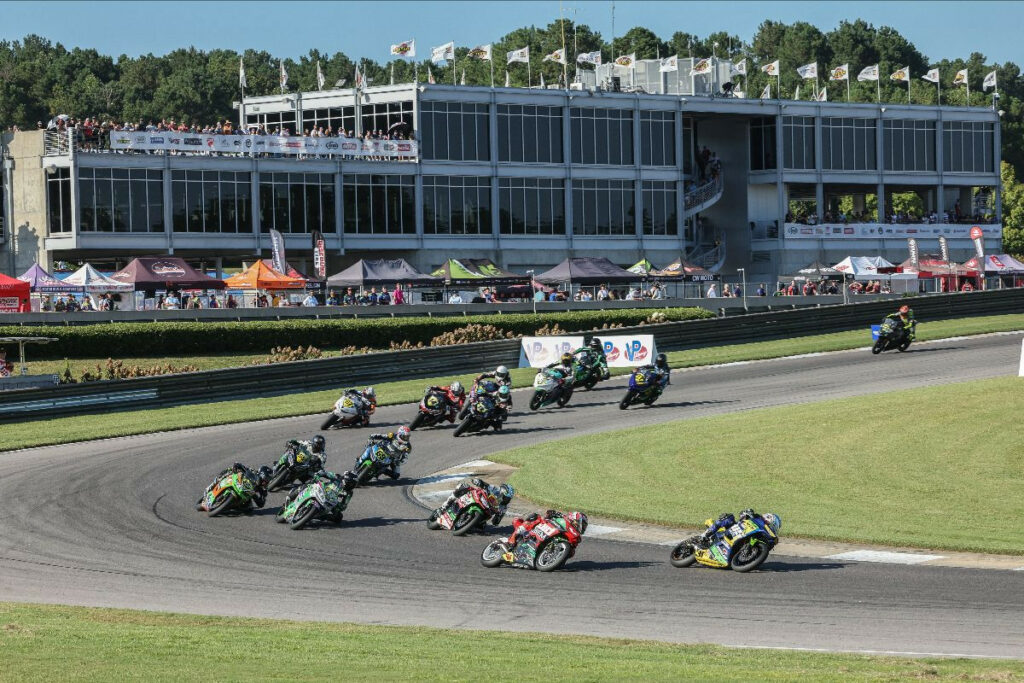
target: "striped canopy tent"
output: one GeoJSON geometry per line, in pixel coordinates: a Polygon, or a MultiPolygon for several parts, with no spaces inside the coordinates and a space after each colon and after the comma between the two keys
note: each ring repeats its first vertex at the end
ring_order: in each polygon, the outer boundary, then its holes
{"type": "Polygon", "coordinates": [[[225,284],[229,289],[244,290],[268,290],[303,289],[306,283],[305,279],[292,277],[280,273],[265,265],[263,261],[258,260],[242,273],[238,274],[224,280],[225,284]]]}
{"type": "Polygon", "coordinates": [[[520,275],[504,270],[488,259],[450,259],[430,275],[434,277],[441,278],[446,285],[495,286],[528,283],[530,279],[527,275],[520,275]]]}
{"type": "Polygon", "coordinates": [[[120,282],[102,274],[91,265],[87,263],[62,281],[67,284],[77,286],[83,291],[90,293],[107,292],[128,292],[133,290],[133,284],[120,282]]]}
{"type": "Polygon", "coordinates": [[[40,264],[34,263],[27,271],[18,277],[18,279],[28,283],[32,292],[39,293],[81,293],[84,289],[80,286],[72,285],[56,278],[45,270],[40,264]]]}

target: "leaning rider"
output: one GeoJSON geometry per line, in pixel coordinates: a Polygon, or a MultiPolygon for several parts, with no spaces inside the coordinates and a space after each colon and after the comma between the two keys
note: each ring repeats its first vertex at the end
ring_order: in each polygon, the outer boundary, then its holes
{"type": "Polygon", "coordinates": [[[368,444],[380,445],[389,460],[387,474],[393,479],[399,479],[401,464],[407,459],[411,452],[410,431],[408,427],[403,425],[395,432],[371,434],[368,439],[368,444]]]}
{"type": "Polygon", "coordinates": [[[345,391],[343,397],[348,398],[352,401],[362,419],[363,425],[368,425],[370,420],[370,416],[375,410],[377,403],[375,391],[371,385],[362,390],[353,388],[345,391]]]}
{"type": "Polygon", "coordinates": [[[513,522],[513,531],[506,542],[509,549],[514,549],[517,543],[526,538],[532,529],[542,523],[562,519],[567,523],[573,525],[582,537],[585,532],[588,524],[586,514],[576,511],[565,514],[555,510],[549,509],[541,516],[536,513],[532,513],[525,518],[515,518],[513,522]]]}
{"type": "Polygon", "coordinates": [[[888,317],[898,318],[903,327],[904,335],[912,342],[916,337],[916,322],[912,309],[907,305],[902,305],[897,312],[888,317]]]}
{"type": "Polygon", "coordinates": [[[460,482],[441,507],[445,508],[455,500],[468,492],[473,488],[482,489],[497,500],[497,511],[491,519],[492,524],[496,526],[500,524],[509,504],[514,496],[514,488],[508,483],[499,486],[490,484],[481,478],[474,477],[460,482]]]}
{"type": "Polygon", "coordinates": [[[759,516],[760,516],[773,531],[777,535],[781,527],[781,519],[776,515],[772,513],[767,513],[763,515],[759,515],[751,507],[742,511],[738,519],[733,514],[728,512],[724,513],[717,519],[709,523],[708,527],[700,536],[701,541],[708,545],[714,539],[716,535],[726,533],[730,527],[739,522],[759,516]]]}
{"type": "Polygon", "coordinates": [[[286,451],[290,465],[302,465],[306,470],[314,473],[324,469],[326,461],[325,447],[326,443],[323,435],[316,435],[310,440],[289,440],[286,444],[286,451]]]}
{"type": "Polygon", "coordinates": [[[347,508],[348,500],[357,483],[357,476],[351,471],[346,472],[342,475],[326,470],[321,470],[307,483],[294,486],[287,495],[282,508],[287,507],[299,494],[307,486],[314,483],[320,483],[325,486],[333,483],[341,490],[339,509],[333,510],[336,517],[347,508]]]}
{"type": "Polygon", "coordinates": [[[454,422],[456,415],[463,406],[466,398],[466,393],[461,383],[457,380],[446,386],[436,385],[427,388],[427,393],[436,392],[443,394],[447,405],[447,418],[450,423],[454,422]]]}
{"type": "Polygon", "coordinates": [[[572,380],[574,374],[573,369],[574,358],[572,353],[567,352],[562,354],[558,361],[545,366],[545,369],[550,370],[555,370],[561,373],[562,379],[572,380]]]}
{"type": "Polygon", "coordinates": [[[589,344],[574,350],[573,355],[584,353],[589,366],[595,367],[601,371],[601,378],[606,381],[610,376],[603,344],[601,340],[595,337],[590,340],[589,344]]]}
{"type": "MultiPolygon", "coordinates": [[[[500,386],[507,386],[511,390],[512,386],[512,382],[508,367],[499,364],[493,372],[485,372],[478,375],[475,379],[475,384],[479,387],[484,380],[491,379],[500,386]]],[[[510,407],[512,404],[511,394],[509,394],[508,403],[510,407]]]]}
{"type": "Polygon", "coordinates": [[[250,509],[253,505],[258,508],[263,508],[266,500],[268,484],[272,475],[272,469],[265,465],[254,471],[241,463],[237,462],[217,474],[212,483],[208,486],[203,495],[196,504],[196,510],[202,510],[201,506],[209,492],[225,477],[231,474],[242,474],[244,478],[249,479],[254,482],[254,493],[249,505],[250,509]]]}
{"type": "Polygon", "coordinates": [[[667,360],[667,356],[663,353],[659,353],[656,357],[653,365],[647,365],[637,368],[642,371],[650,371],[656,375],[662,389],[670,383],[670,369],[667,360]]]}

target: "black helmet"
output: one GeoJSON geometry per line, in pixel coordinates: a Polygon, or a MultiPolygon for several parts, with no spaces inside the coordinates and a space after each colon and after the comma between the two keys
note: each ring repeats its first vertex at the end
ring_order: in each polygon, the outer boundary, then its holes
{"type": "Polygon", "coordinates": [[[324,437],[321,435],[316,435],[310,441],[312,453],[323,454],[325,451],[325,447],[326,443],[324,437]]]}
{"type": "Polygon", "coordinates": [[[257,473],[257,483],[261,486],[266,486],[269,482],[273,474],[273,469],[266,465],[260,467],[257,473]]]}
{"type": "Polygon", "coordinates": [[[592,350],[597,351],[601,350],[603,348],[603,344],[599,338],[592,338],[590,342],[589,341],[589,346],[592,350]]]}
{"type": "Polygon", "coordinates": [[[351,471],[346,471],[341,478],[341,485],[344,490],[348,491],[356,487],[358,479],[357,475],[351,471]]]}
{"type": "Polygon", "coordinates": [[[663,353],[659,353],[656,357],[655,362],[655,366],[660,369],[667,369],[667,356],[663,353]]]}

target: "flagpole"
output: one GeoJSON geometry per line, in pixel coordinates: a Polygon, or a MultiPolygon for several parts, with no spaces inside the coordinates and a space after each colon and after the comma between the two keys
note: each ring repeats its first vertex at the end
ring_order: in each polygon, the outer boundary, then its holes
{"type": "Polygon", "coordinates": [[[941,76],[936,80],[937,90],[937,106],[941,106],[941,76]]]}
{"type": "Polygon", "coordinates": [[[969,71],[968,74],[968,78],[965,78],[966,90],[967,95],[966,106],[969,107],[970,105],[970,99],[969,76],[969,71]]]}
{"type": "Polygon", "coordinates": [[[908,93],[908,104],[911,104],[911,75],[909,67],[907,71],[908,93]]]}
{"type": "Polygon", "coordinates": [[[880,104],[880,73],[876,75],[876,83],[877,97],[876,102],[880,104]]]}
{"type": "Polygon", "coordinates": [[[560,0],[559,5],[560,16],[561,36],[563,71],[563,80],[568,88],[567,62],[566,55],[566,48],[564,24],[564,18],[561,0],[560,0]]]}
{"type": "Polygon", "coordinates": [[[453,56],[451,62],[452,67],[453,71],[453,86],[457,85],[456,79],[457,75],[457,67],[454,44],[452,50],[453,56]]]}
{"type": "Polygon", "coordinates": [[[527,63],[528,67],[528,89],[532,89],[532,73],[531,66],[529,58],[529,53],[528,55],[528,59],[527,63]]]}
{"type": "MultiPolygon", "coordinates": [[[[489,59],[490,65],[490,83],[492,90],[494,87],[494,82],[493,59],[493,54],[490,60],[489,59]]],[[[493,52],[493,47],[492,50],[493,52]]]]}
{"type": "Polygon", "coordinates": [[[781,68],[777,70],[777,99],[781,99],[781,68]]]}
{"type": "Polygon", "coordinates": [[[850,76],[849,71],[848,69],[846,74],[847,88],[847,102],[851,101],[850,100],[850,76]]]}

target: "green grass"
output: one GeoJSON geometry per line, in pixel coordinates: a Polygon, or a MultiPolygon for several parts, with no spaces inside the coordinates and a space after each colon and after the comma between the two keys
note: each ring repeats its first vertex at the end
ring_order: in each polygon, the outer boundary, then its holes
{"type": "Polygon", "coordinates": [[[490,677],[484,672],[501,672],[497,678],[552,681],[653,680],[842,681],[852,677],[867,680],[925,679],[930,680],[1022,680],[1024,663],[1010,660],[911,658],[769,650],[753,650],[577,636],[318,623],[197,616],[137,611],[0,603],[0,681],[111,681],[124,679],[155,681],[350,680],[478,681],[490,677]]]}
{"type": "Polygon", "coordinates": [[[1024,404],[1024,378],[1008,377],[815,403],[763,409],[609,432],[507,451],[488,457],[523,468],[511,478],[519,493],[539,503],[596,514],[693,527],[710,517],[748,507],[779,513],[784,521],[783,535],[835,540],[1024,555],[1024,527],[1011,521],[1024,518],[1024,443],[1019,437],[1024,404]]]}

